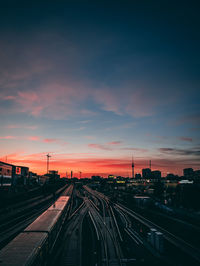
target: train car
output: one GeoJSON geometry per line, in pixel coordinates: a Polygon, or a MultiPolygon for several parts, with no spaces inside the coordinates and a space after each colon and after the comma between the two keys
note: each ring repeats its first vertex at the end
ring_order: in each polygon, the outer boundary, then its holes
{"type": "Polygon", "coordinates": [[[44,264],[47,258],[48,252],[48,237],[47,233],[43,233],[39,232],[40,233],[33,232],[35,233],[27,232],[28,233],[22,232],[24,233],[21,233],[16,237],[4,248],[0,251],[0,265],[5,266],[24,266],[37,265],[39,266],[44,264]]]}
{"type": "Polygon", "coordinates": [[[68,202],[68,201],[70,197],[68,196],[60,196],[57,200],[58,202],[63,201],[64,202],[68,202]]]}
{"type": "Polygon", "coordinates": [[[54,209],[56,210],[48,210],[46,211],[40,216],[30,225],[23,231],[26,232],[46,232],[48,235],[48,248],[51,253],[51,249],[52,250],[56,240],[56,237],[58,233],[62,222],[61,217],[61,212],[62,211],[54,209]]]}
{"type": "Polygon", "coordinates": [[[26,265],[30,266],[35,265],[33,266],[45,265],[48,256],[52,251],[59,235],[67,208],[69,197],[61,197],[51,206],[21,233],[5,247],[0,251],[0,266],[12,266],[10,265],[22,266],[26,265]]]}
{"type": "Polygon", "coordinates": [[[61,196],[48,210],[49,211],[53,211],[57,210],[62,211],[60,219],[63,220],[63,216],[64,216],[67,210],[66,206],[69,200],[69,197],[67,196],[61,196]]]}
{"type": "Polygon", "coordinates": [[[62,224],[63,220],[63,216],[64,216],[69,197],[61,198],[61,197],[52,205],[41,215],[30,225],[23,231],[28,232],[47,232],[48,234],[48,242],[50,252],[52,250],[54,245],[57,238],[56,237],[58,234],[62,224]]]}

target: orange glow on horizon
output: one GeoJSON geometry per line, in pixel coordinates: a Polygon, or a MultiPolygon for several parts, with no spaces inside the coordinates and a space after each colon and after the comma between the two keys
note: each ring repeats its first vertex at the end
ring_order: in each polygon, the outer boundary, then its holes
{"type": "MultiPolygon", "coordinates": [[[[79,154],[73,154],[73,156],[68,154],[63,155],[55,155],[50,159],[49,170],[57,170],[61,176],[66,176],[66,171],[69,175],[72,170],[75,176],[79,177],[79,172],[82,171],[82,177],[89,177],[93,175],[98,175],[106,177],[110,174],[123,176],[127,177],[132,175],[131,160],[124,158],[88,158],[85,154],[85,158],[79,154]]],[[[28,166],[30,171],[35,172],[40,175],[45,174],[47,167],[47,163],[45,153],[40,153],[38,154],[25,155],[17,154],[11,154],[7,156],[7,162],[15,165],[22,166],[28,166]]],[[[187,165],[175,163],[169,167],[169,161],[154,159],[156,160],[152,160],[152,170],[159,170],[162,172],[162,176],[166,176],[168,172],[176,174],[182,175],[183,168],[187,168],[189,166],[187,165]]],[[[134,173],[141,173],[143,168],[148,168],[148,159],[140,159],[135,160],[135,164],[134,173]]],[[[1,157],[0,160],[5,162],[5,157],[1,157]]]]}

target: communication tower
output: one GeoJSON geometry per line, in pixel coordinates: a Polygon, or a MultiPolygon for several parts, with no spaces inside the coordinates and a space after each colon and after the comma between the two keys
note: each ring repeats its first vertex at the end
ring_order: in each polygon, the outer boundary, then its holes
{"type": "Polygon", "coordinates": [[[132,178],[134,178],[134,161],[132,156],[132,178]]]}

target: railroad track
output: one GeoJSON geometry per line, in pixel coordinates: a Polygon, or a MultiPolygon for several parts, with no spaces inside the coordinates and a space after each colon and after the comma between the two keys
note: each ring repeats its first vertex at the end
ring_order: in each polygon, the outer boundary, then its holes
{"type": "MultiPolygon", "coordinates": [[[[176,235],[170,232],[162,227],[139,214],[121,204],[112,203],[108,197],[101,193],[93,190],[85,186],[84,188],[90,193],[95,196],[108,203],[110,203],[118,214],[121,220],[123,220],[124,228],[125,233],[132,239],[137,246],[141,246],[144,244],[149,248],[143,241],[143,239],[146,243],[148,238],[144,239],[144,234],[140,235],[135,229],[131,224],[131,219],[142,225],[146,227],[149,231],[153,228],[162,233],[166,243],[169,243],[175,250],[179,251],[177,258],[181,258],[183,256],[182,262],[184,263],[184,257],[188,262],[195,263],[192,265],[199,265],[200,261],[200,250],[176,235]]],[[[156,251],[155,252],[150,248],[154,255],[160,259],[166,259],[163,255],[156,251]]],[[[170,263],[170,261],[166,260],[166,263],[170,263]]],[[[173,261],[173,256],[172,259],[173,261]]]]}
{"type": "MultiPolygon", "coordinates": [[[[7,229],[0,233],[0,249],[2,248],[10,241],[19,233],[26,227],[31,223],[41,214],[53,203],[51,202],[36,211],[32,210],[34,211],[30,212],[28,217],[27,217],[24,215],[20,217],[19,221],[15,224],[15,223],[8,227],[7,229]]],[[[4,226],[6,225],[5,223],[4,226]]],[[[15,222],[14,220],[13,222],[15,222]]],[[[9,223],[10,225],[10,222],[9,223]]]]}
{"type": "Polygon", "coordinates": [[[70,197],[66,196],[60,196],[53,204],[36,219],[29,225],[18,235],[4,248],[0,252],[0,263],[3,265],[47,265],[47,261],[49,257],[53,256],[53,252],[56,246],[59,245],[58,241],[63,227],[64,221],[66,218],[67,208],[70,201],[70,197]]]}
{"type": "Polygon", "coordinates": [[[183,221],[176,217],[176,215],[169,214],[163,213],[159,211],[152,210],[148,208],[136,208],[134,211],[156,224],[157,224],[159,220],[159,226],[174,234],[184,240],[184,241],[189,243],[197,248],[200,248],[199,237],[200,239],[200,226],[196,224],[196,225],[189,223],[183,220],[183,221]]]}
{"type": "MultiPolygon", "coordinates": [[[[2,210],[0,214],[0,222],[1,226],[0,227],[0,231],[4,230],[4,228],[2,226],[3,223],[8,220],[12,220],[21,215],[24,213],[27,213],[30,209],[34,209],[36,207],[40,204],[42,204],[46,201],[50,200],[52,197],[52,195],[50,195],[45,197],[43,196],[39,196],[32,199],[27,200],[27,201],[11,205],[6,210],[6,213],[4,213],[5,210],[2,210]]],[[[56,194],[57,196],[61,194],[66,188],[66,186],[63,187],[56,191],[56,194]]]]}
{"type": "MultiPolygon", "coordinates": [[[[2,219],[0,227],[0,249],[2,248],[10,241],[28,225],[32,222],[43,212],[53,203],[53,199],[52,195],[49,195],[49,196],[40,200],[40,201],[30,205],[24,208],[21,208],[12,213],[8,216],[3,219],[2,219]]],[[[56,192],[57,196],[62,195],[64,190],[64,193],[69,193],[72,188],[68,186],[67,190],[65,185],[65,187],[60,189],[56,192]]]]}
{"type": "Polygon", "coordinates": [[[194,259],[199,263],[200,263],[200,250],[170,232],[156,224],[130,209],[126,207],[121,204],[114,204],[115,208],[119,209],[124,213],[141,223],[143,225],[150,229],[153,228],[157,229],[159,232],[163,233],[164,238],[168,241],[173,245],[181,250],[185,253],[192,257],[194,259]]]}
{"type": "Polygon", "coordinates": [[[123,265],[122,260],[123,262],[123,257],[119,241],[118,242],[118,237],[116,237],[116,232],[119,237],[120,241],[123,241],[117,223],[114,213],[110,205],[109,204],[108,200],[104,195],[94,192],[87,187],[83,187],[87,190],[87,192],[91,194],[100,201],[102,208],[102,217],[99,213],[97,209],[98,208],[91,200],[87,199],[86,204],[87,204],[93,219],[92,219],[95,224],[94,226],[99,229],[99,235],[102,235],[102,242],[104,247],[105,253],[105,257],[104,262],[105,260],[106,265],[123,265]]]}
{"type": "Polygon", "coordinates": [[[71,218],[66,221],[66,225],[64,227],[62,242],[60,243],[62,243],[55,257],[57,257],[48,265],[56,265],[54,264],[63,265],[81,265],[82,251],[81,243],[82,243],[81,237],[82,235],[82,224],[86,214],[87,214],[87,207],[83,203],[80,208],[73,214],[69,217],[71,218]]]}

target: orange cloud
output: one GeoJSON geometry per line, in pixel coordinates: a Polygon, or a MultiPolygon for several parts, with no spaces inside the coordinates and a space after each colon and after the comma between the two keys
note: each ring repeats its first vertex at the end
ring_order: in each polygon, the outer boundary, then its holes
{"type": "Polygon", "coordinates": [[[57,141],[57,139],[49,138],[47,138],[43,140],[43,142],[48,143],[52,143],[57,141]]]}
{"type": "Polygon", "coordinates": [[[32,141],[40,141],[40,137],[36,136],[30,136],[26,138],[29,140],[32,141]]]}
{"type": "Polygon", "coordinates": [[[47,139],[43,139],[42,142],[47,143],[56,143],[61,145],[65,145],[69,143],[67,142],[66,142],[60,139],[52,138],[45,138],[47,139]]]}

